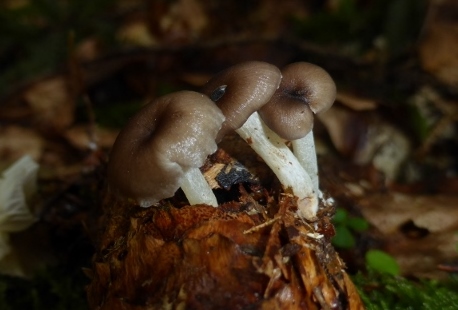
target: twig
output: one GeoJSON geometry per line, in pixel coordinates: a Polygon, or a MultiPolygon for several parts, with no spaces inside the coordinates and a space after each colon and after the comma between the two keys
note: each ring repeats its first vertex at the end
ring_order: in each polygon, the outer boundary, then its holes
{"type": "Polygon", "coordinates": [[[276,222],[276,221],[280,219],[280,216],[277,216],[261,224],[255,226],[247,230],[243,231],[243,234],[248,234],[259,231],[259,230],[263,228],[271,225],[276,222]]]}

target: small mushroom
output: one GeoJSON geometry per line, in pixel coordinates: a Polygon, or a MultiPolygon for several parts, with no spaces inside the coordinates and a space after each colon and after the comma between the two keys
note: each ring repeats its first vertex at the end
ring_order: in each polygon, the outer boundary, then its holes
{"type": "Polygon", "coordinates": [[[309,219],[314,218],[318,207],[318,201],[314,192],[310,177],[300,164],[294,155],[279,137],[262,122],[257,112],[271,97],[277,90],[281,77],[279,69],[272,65],[261,62],[248,62],[231,67],[217,75],[204,86],[203,92],[213,99],[223,112],[226,118],[219,136],[221,138],[228,130],[234,130],[243,138],[274,172],[283,186],[291,189],[293,193],[298,199],[298,206],[301,215],[309,219]]]}
{"type": "Polygon", "coordinates": [[[143,207],[148,207],[162,199],[173,196],[177,189],[181,187],[191,205],[200,203],[217,206],[217,201],[211,189],[199,169],[204,163],[207,156],[217,150],[215,139],[224,120],[223,114],[207,96],[196,92],[188,91],[180,91],[159,98],[147,105],[131,118],[118,136],[113,146],[108,165],[108,182],[111,189],[127,197],[135,199],[143,207]]]}
{"type": "Polygon", "coordinates": [[[320,196],[317,161],[313,136],[313,115],[325,111],[331,107],[336,97],[336,87],[334,81],[326,71],[320,67],[310,63],[304,62],[299,62],[288,65],[281,70],[283,78],[280,86],[269,102],[260,109],[259,113],[264,122],[276,133],[283,139],[292,141],[293,151],[301,164],[310,176],[315,190],[320,196]]]}
{"type": "Polygon", "coordinates": [[[219,141],[229,132],[238,129],[245,123],[249,116],[262,107],[271,97],[275,92],[280,84],[281,76],[280,70],[275,66],[264,62],[256,61],[247,61],[233,66],[219,73],[207,82],[203,87],[202,92],[210,97],[222,111],[226,118],[216,140],[219,141]]]}

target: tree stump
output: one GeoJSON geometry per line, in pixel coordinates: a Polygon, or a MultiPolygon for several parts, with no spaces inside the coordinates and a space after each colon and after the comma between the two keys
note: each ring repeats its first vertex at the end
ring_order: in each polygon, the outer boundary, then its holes
{"type": "MultiPolygon", "coordinates": [[[[123,200],[107,191],[103,207],[105,212],[100,222],[102,229],[93,263],[92,278],[87,290],[89,305],[93,309],[360,309],[364,307],[354,286],[344,269],[345,267],[330,242],[335,233],[331,220],[333,206],[321,206],[317,221],[310,222],[298,217],[295,197],[287,190],[283,191],[275,186],[275,180],[267,185],[250,181],[254,174],[243,168],[221,148],[203,168],[207,180],[222,183],[220,176],[236,165],[240,177],[229,178],[232,183],[229,190],[220,189],[218,200],[226,200],[216,208],[205,205],[188,206],[178,192],[172,199],[162,200],[157,207],[142,208],[127,200],[123,200]]],[[[252,157],[249,171],[259,171],[261,175],[264,167],[252,157]]]]}

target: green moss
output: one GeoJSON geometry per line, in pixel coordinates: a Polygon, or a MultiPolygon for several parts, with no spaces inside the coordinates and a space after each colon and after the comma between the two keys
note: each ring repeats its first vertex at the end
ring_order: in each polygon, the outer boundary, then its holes
{"type": "Polygon", "coordinates": [[[438,310],[436,309],[447,310],[458,309],[458,277],[454,276],[444,282],[440,282],[431,280],[413,281],[400,277],[387,274],[379,274],[374,272],[370,272],[366,276],[361,273],[353,277],[353,279],[368,310],[388,309],[392,310],[401,309],[403,310],[408,309],[417,310],[421,309],[430,310],[438,310]]]}

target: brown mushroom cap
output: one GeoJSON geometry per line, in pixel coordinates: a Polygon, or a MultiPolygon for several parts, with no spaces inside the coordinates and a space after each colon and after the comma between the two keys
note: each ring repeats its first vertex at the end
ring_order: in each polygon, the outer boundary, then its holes
{"type": "Polygon", "coordinates": [[[241,127],[252,113],[256,111],[268,101],[277,89],[280,83],[281,77],[280,70],[275,66],[264,62],[254,61],[250,61],[235,65],[219,73],[204,85],[202,92],[213,99],[226,117],[217,139],[220,140],[228,131],[235,130],[241,127]]]}
{"type": "Polygon", "coordinates": [[[131,118],[118,136],[111,151],[108,167],[108,181],[111,189],[125,196],[136,199],[140,202],[145,201],[153,203],[165,198],[173,196],[175,192],[180,186],[181,177],[189,168],[202,166],[207,156],[217,150],[215,138],[224,120],[222,113],[208,97],[200,93],[188,91],[181,91],[161,97],[147,105],[131,118]]]}
{"type": "Polygon", "coordinates": [[[303,137],[313,129],[313,113],[320,113],[330,108],[335,100],[336,94],[336,87],[334,82],[328,73],[320,67],[310,63],[304,62],[297,62],[289,65],[283,68],[281,72],[283,77],[279,87],[269,102],[260,109],[259,113],[266,125],[281,137],[287,140],[295,140],[303,137]]]}

